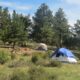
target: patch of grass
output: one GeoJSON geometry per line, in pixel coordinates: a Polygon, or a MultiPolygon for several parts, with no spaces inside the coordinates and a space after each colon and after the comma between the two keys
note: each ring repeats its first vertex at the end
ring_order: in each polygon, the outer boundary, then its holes
{"type": "Polygon", "coordinates": [[[4,64],[5,63],[10,59],[11,59],[10,55],[8,55],[10,54],[4,51],[0,51],[0,64],[4,64]]]}
{"type": "Polygon", "coordinates": [[[51,75],[47,72],[43,69],[45,68],[38,66],[40,67],[31,67],[29,71],[28,72],[28,80],[57,80],[57,77],[55,75],[51,75]]]}
{"type": "Polygon", "coordinates": [[[26,70],[22,69],[15,69],[13,72],[10,80],[27,80],[27,70],[25,69],[26,70]]]}
{"type": "Polygon", "coordinates": [[[0,68],[0,80],[10,80],[10,77],[12,73],[12,70],[7,67],[3,65],[1,65],[0,68]]]}
{"type": "Polygon", "coordinates": [[[50,60],[49,59],[49,63],[45,66],[52,67],[62,67],[62,63],[60,61],[50,60]]]}
{"type": "Polygon", "coordinates": [[[56,74],[58,79],[56,80],[80,80],[80,72],[79,68],[80,70],[80,65],[78,64],[63,64],[63,66],[59,68],[57,67],[52,68],[54,67],[45,67],[44,69],[51,74],[56,74]]]}
{"type": "Polygon", "coordinates": [[[18,59],[9,61],[8,64],[6,64],[9,68],[13,68],[22,67],[28,67],[33,65],[31,61],[30,62],[31,59],[30,58],[32,57],[28,56],[23,56],[25,57],[22,56],[18,59]]]}
{"type": "MultiPolygon", "coordinates": [[[[44,52],[36,51],[32,53],[34,54],[32,55],[36,55],[39,59],[36,63],[36,65],[31,62],[31,57],[33,56],[26,56],[20,55],[16,55],[17,58],[13,59],[15,60],[10,60],[5,63],[6,64],[0,65],[0,80],[30,80],[28,79],[35,80],[48,80],[46,79],[51,80],[80,80],[80,62],[79,60],[77,64],[67,64],[69,63],[63,64],[63,62],[61,67],[53,67],[55,63],[54,60],[51,64],[51,66],[46,66],[44,65],[49,63],[49,58],[45,57],[46,54],[47,56],[51,53],[50,51],[44,52]],[[8,66],[13,66],[12,68],[8,66]]],[[[6,52],[9,51],[5,49],[2,49],[6,52]]],[[[1,52],[3,50],[1,49],[0,49],[1,52]]],[[[61,65],[59,64],[58,64],[59,66],[61,65]]]]}

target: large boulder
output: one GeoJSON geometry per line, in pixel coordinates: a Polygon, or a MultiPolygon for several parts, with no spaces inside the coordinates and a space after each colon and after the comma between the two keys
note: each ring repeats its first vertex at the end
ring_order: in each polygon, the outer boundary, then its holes
{"type": "Polygon", "coordinates": [[[37,49],[40,50],[46,50],[44,51],[48,50],[47,47],[47,45],[43,43],[41,43],[39,44],[37,49]]]}

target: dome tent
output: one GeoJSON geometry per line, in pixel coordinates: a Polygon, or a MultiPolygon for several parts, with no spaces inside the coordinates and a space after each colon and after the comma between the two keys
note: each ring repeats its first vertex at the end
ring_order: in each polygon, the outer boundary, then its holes
{"type": "Polygon", "coordinates": [[[77,61],[74,55],[71,51],[66,48],[58,48],[51,56],[52,59],[64,62],[77,63],[77,61]]]}
{"type": "Polygon", "coordinates": [[[37,49],[39,50],[43,50],[46,51],[47,49],[47,45],[43,43],[41,43],[39,44],[37,49]]]}

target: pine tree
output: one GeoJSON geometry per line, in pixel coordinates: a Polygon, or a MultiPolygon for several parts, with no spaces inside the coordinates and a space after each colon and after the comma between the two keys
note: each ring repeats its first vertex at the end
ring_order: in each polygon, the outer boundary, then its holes
{"type": "Polygon", "coordinates": [[[51,42],[51,39],[53,34],[52,27],[53,17],[52,12],[47,5],[43,3],[44,4],[40,4],[42,5],[37,9],[37,13],[36,11],[34,18],[33,16],[34,24],[33,31],[32,35],[33,39],[37,41],[38,42],[43,42],[48,43],[46,42],[51,42]]]}
{"type": "MultiPolygon", "coordinates": [[[[22,43],[27,40],[27,35],[28,37],[27,32],[27,31],[25,27],[25,22],[23,20],[24,17],[21,15],[17,14],[15,10],[14,10],[12,15],[11,24],[8,28],[4,30],[5,35],[4,33],[2,40],[11,44],[13,44],[13,49],[15,47],[16,43],[22,43]],[[22,18],[21,19],[21,17],[22,17],[22,18]],[[6,31],[5,32],[5,30],[6,30],[6,31]]],[[[27,21],[27,23],[28,23],[28,22],[27,21]]],[[[27,28],[27,25],[26,26],[27,28]]]]}
{"type": "Polygon", "coordinates": [[[80,20],[77,20],[76,24],[74,24],[76,36],[79,38],[80,38],[80,20]]]}
{"type": "Polygon", "coordinates": [[[58,47],[61,47],[63,45],[64,39],[65,38],[68,36],[69,32],[69,26],[66,18],[65,17],[64,11],[60,8],[59,9],[55,14],[54,19],[53,23],[54,21],[53,25],[54,25],[53,29],[55,32],[55,41],[58,47]]]}
{"type": "Polygon", "coordinates": [[[6,42],[5,35],[7,35],[8,29],[11,25],[11,20],[10,15],[8,9],[9,8],[3,8],[1,18],[1,40],[5,43],[6,42]]]}

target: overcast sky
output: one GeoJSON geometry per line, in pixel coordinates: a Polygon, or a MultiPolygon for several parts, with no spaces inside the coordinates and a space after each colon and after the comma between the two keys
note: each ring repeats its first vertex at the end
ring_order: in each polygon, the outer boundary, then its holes
{"type": "Polygon", "coordinates": [[[69,24],[73,25],[76,21],[78,19],[80,19],[80,0],[0,0],[0,6],[4,7],[8,7],[11,14],[13,10],[15,10],[19,13],[21,13],[25,15],[30,14],[32,16],[33,16],[37,9],[41,4],[42,3],[46,3],[53,12],[53,16],[58,9],[59,8],[63,8],[64,11],[69,22],[69,24]]]}

